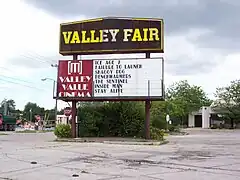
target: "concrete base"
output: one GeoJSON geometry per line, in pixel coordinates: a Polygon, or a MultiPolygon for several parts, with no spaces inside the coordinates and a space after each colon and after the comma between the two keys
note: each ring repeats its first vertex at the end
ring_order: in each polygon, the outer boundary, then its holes
{"type": "Polygon", "coordinates": [[[149,140],[139,139],[121,138],[57,138],[56,141],[61,142],[70,142],[87,143],[97,143],[114,144],[131,145],[159,145],[168,143],[168,141],[161,141],[149,140]]]}

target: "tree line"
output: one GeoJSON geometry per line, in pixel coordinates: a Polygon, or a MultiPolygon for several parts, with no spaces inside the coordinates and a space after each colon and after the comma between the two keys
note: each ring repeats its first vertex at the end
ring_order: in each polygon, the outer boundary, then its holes
{"type": "MultiPolygon", "coordinates": [[[[152,102],[151,107],[151,125],[152,129],[165,129],[167,125],[166,118],[167,113],[170,116],[173,126],[182,125],[187,125],[188,115],[190,113],[198,110],[203,106],[211,106],[226,123],[230,123],[233,127],[234,124],[240,123],[240,80],[234,80],[227,85],[216,89],[215,95],[215,99],[209,99],[204,89],[200,86],[190,84],[186,79],[173,84],[166,89],[165,101],[160,101],[152,102]]],[[[79,131],[82,136],[140,136],[144,130],[145,112],[143,102],[112,102],[108,103],[104,102],[83,102],[79,104],[78,112],[79,122],[79,131]]],[[[48,116],[48,119],[54,119],[54,109],[48,110],[42,107],[40,107],[35,103],[28,102],[22,111],[15,109],[15,102],[11,99],[7,101],[9,112],[19,115],[20,113],[27,120],[34,120],[34,115],[48,116]]],[[[2,102],[0,108],[4,108],[4,107],[2,102]]],[[[64,112],[58,112],[59,115],[64,112]]]]}
{"type": "MultiPolygon", "coordinates": [[[[219,115],[219,118],[232,125],[240,123],[240,80],[231,81],[229,85],[216,89],[215,99],[209,99],[202,87],[195,85],[191,85],[188,81],[184,80],[175,83],[166,89],[166,97],[165,101],[152,102],[151,107],[151,136],[156,138],[160,134],[161,134],[159,130],[163,129],[167,129],[174,131],[178,129],[179,125],[188,125],[188,115],[204,106],[211,106],[214,111],[219,115]],[[169,114],[172,124],[168,125],[166,121],[166,115],[169,114]]],[[[144,127],[145,115],[144,102],[112,102],[108,103],[100,102],[86,102],[81,104],[80,108],[78,109],[79,123],[79,136],[118,136],[123,137],[127,136],[134,137],[132,136],[140,137],[144,136],[144,127]]]]}
{"type": "MultiPolygon", "coordinates": [[[[14,100],[12,99],[5,99],[1,101],[0,106],[0,111],[2,114],[5,110],[6,108],[7,112],[7,115],[14,116],[18,119],[20,119],[26,121],[35,121],[35,115],[39,115],[45,118],[45,119],[54,120],[55,118],[55,109],[46,109],[43,107],[38,106],[36,103],[29,102],[25,105],[23,110],[16,109],[16,104],[14,100]]],[[[64,111],[63,110],[59,112],[57,113],[60,114],[64,111]]]]}

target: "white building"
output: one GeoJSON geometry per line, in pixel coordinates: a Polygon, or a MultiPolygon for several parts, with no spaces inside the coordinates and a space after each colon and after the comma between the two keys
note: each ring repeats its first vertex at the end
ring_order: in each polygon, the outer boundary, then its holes
{"type": "MultiPolygon", "coordinates": [[[[61,115],[57,115],[56,124],[56,125],[61,124],[69,124],[69,120],[71,119],[71,116],[61,115]]],[[[76,124],[77,122],[77,115],[76,117],[76,124]]]]}
{"type": "Polygon", "coordinates": [[[207,107],[201,107],[199,111],[193,112],[188,115],[188,127],[194,127],[209,128],[212,126],[210,125],[224,123],[221,119],[220,121],[217,114],[218,113],[214,111],[211,106],[207,107]]]}

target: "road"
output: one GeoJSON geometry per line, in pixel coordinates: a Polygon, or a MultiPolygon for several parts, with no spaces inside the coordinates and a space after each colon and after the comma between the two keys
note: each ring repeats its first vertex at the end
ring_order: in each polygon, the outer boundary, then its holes
{"type": "Polygon", "coordinates": [[[168,137],[170,143],[165,145],[157,146],[118,145],[110,144],[86,143],[67,143],[53,142],[54,137],[53,133],[24,134],[10,133],[6,136],[0,136],[0,179],[39,180],[46,178],[49,180],[65,180],[69,179],[94,180],[129,180],[133,179],[142,180],[175,180],[179,179],[190,180],[240,180],[240,131],[224,130],[220,131],[204,130],[190,130],[190,135],[184,136],[172,136],[168,137]]]}

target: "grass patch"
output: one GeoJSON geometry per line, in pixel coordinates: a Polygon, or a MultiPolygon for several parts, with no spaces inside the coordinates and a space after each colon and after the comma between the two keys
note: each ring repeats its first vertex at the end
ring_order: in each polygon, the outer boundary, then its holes
{"type": "Polygon", "coordinates": [[[1,135],[5,136],[3,135],[9,135],[6,133],[0,133],[0,137],[1,135]]]}
{"type": "Polygon", "coordinates": [[[16,133],[36,133],[38,131],[34,130],[25,130],[21,131],[16,131],[16,133]]]}
{"type": "Polygon", "coordinates": [[[38,130],[40,131],[34,130],[26,130],[22,131],[16,131],[16,133],[41,133],[52,132],[54,131],[44,130],[38,130]]]}
{"type": "Polygon", "coordinates": [[[54,130],[40,130],[35,132],[40,133],[55,132],[54,131],[54,130]]]}
{"type": "Polygon", "coordinates": [[[168,144],[170,142],[166,140],[165,140],[160,144],[163,145],[168,144]]]}
{"type": "Polygon", "coordinates": [[[168,133],[164,133],[164,136],[168,136],[169,134],[168,133]]]}

